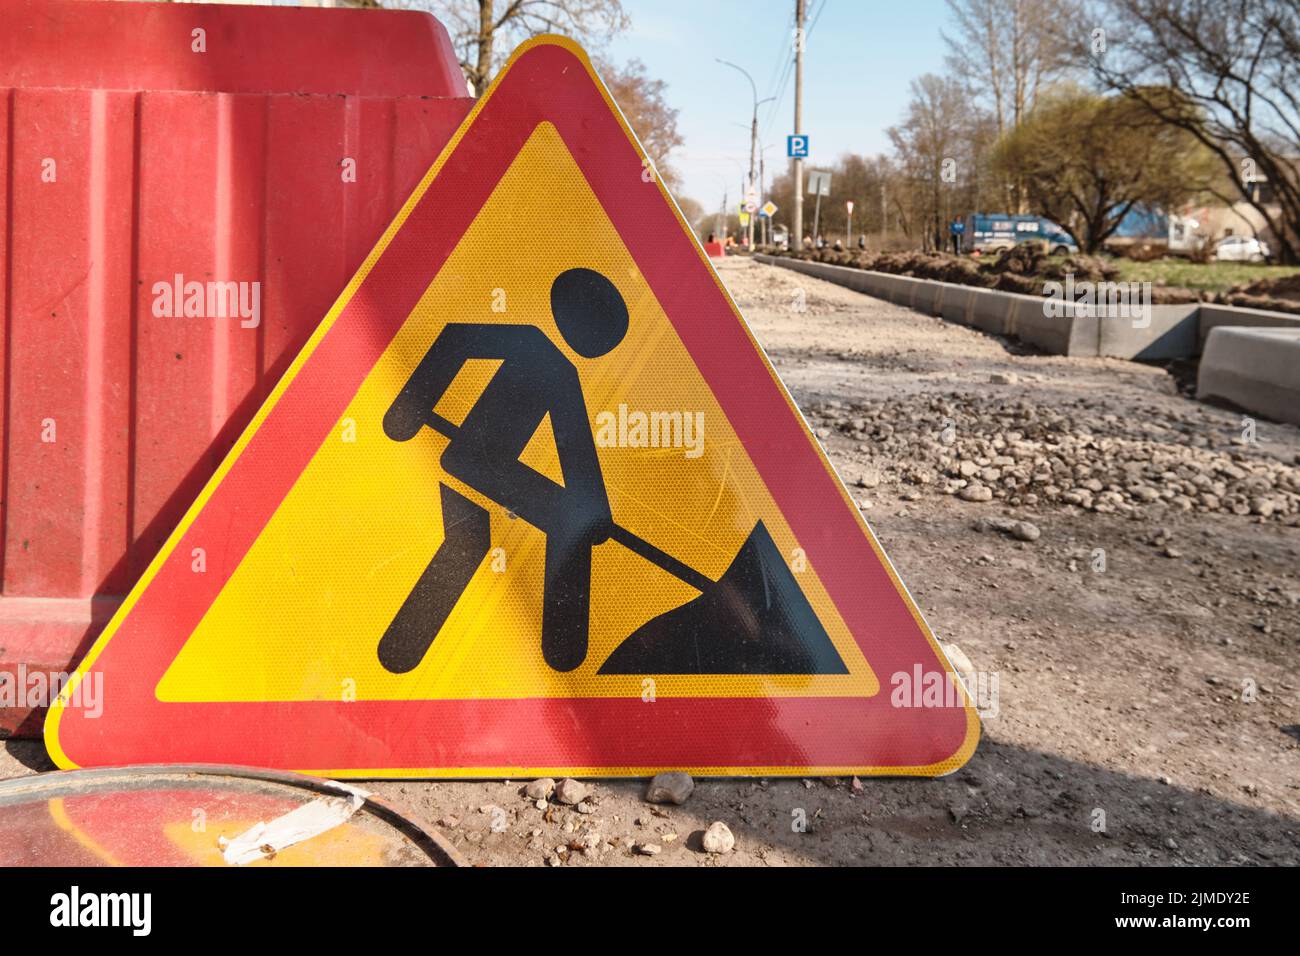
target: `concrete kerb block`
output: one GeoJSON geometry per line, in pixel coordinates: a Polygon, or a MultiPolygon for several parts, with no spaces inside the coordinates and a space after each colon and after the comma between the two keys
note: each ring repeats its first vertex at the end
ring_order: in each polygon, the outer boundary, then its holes
{"type": "Polygon", "coordinates": [[[1202,303],[1199,308],[1198,317],[1198,335],[1200,350],[1203,351],[1209,334],[1214,328],[1223,326],[1290,328],[1295,329],[1300,328],[1300,315],[1209,303],[1202,303]]]}
{"type": "Polygon", "coordinates": [[[900,288],[899,304],[913,309],[917,307],[917,296],[922,288],[921,281],[913,277],[901,276],[897,278],[900,288]]]}
{"type": "Polygon", "coordinates": [[[935,300],[943,286],[938,282],[931,282],[918,277],[910,281],[911,289],[911,307],[919,312],[923,312],[927,315],[935,315],[935,300]]]}
{"type": "Polygon", "coordinates": [[[970,325],[988,333],[998,335],[1010,334],[1012,326],[1011,301],[1008,294],[989,289],[975,288],[972,292],[968,315],[970,325]]]}
{"type": "Polygon", "coordinates": [[[872,282],[872,273],[864,270],[853,269],[854,275],[850,277],[850,287],[859,292],[865,294],[870,294],[872,282]]]}
{"type": "Polygon", "coordinates": [[[932,307],[929,314],[933,316],[942,317],[945,299],[951,297],[954,286],[948,283],[940,283],[937,287],[934,297],[932,307]]]}
{"type": "Polygon", "coordinates": [[[1197,397],[1225,400],[1241,408],[1275,420],[1300,425],[1300,328],[1217,326],[1210,330],[1199,368],[1197,397]]]}
{"type": "Polygon", "coordinates": [[[913,286],[915,280],[905,276],[891,276],[887,279],[892,290],[892,301],[901,306],[910,308],[913,300],[913,286]]]}
{"type": "Polygon", "coordinates": [[[1010,334],[1049,353],[1068,356],[1096,356],[1098,352],[1100,319],[1087,314],[1088,310],[1070,303],[1061,304],[1061,315],[1048,315],[1045,298],[1004,293],[1012,298],[1010,334]]]}
{"type": "Polygon", "coordinates": [[[918,297],[924,293],[926,286],[925,280],[920,280],[913,277],[902,276],[898,278],[902,292],[899,303],[907,307],[915,309],[919,308],[918,297]]]}
{"type": "Polygon", "coordinates": [[[945,320],[959,324],[970,325],[970,319],[969,313],[976,289],[969,287],[950,284],[945,287],[939,309],[939,313],[945,320]]]}
{"type": "Polygon", "coordinates": [[[881,297],[880,288],[877,274],[865,270],[861,270],[860,283],[857,290],[865,294],[875,297],[881,297]]]}
{"type": "Polygon", "coordinates": [[[875,274],[873,278],[873,283],[877,289],[878,296],[886,300],[897,304],[901,300],[900,292],[901,288],[896,276],[885,274],[875,274]]]}
{"type": "Polygon", "coordinates": [[[1078,356],[1108,356],[1145,361],[1196,356],[1213,329],[1223,325],[1300,330],[1300,315],[1201,303],[1151,306],[1150,322],[1135,322],[1132,317],[1099,317],[1072,303],[1062,303],[1059,317],[1046,314],[1045,298],[806,261],[756,254],[757,261],[792,269],[906,307],[962,323],[995,335],[1013,335],[1049,353],[1078,356]]]}
{"type": "Polygon", "coordinates": [[[1190,357],[1198,354],[1198,315],[1200,307],[1198,303],[1149,306],[1149,314],[1137,318],[1121,316],[1107,317],[1101,320],[1099,330],[1100,338],[1097,355],[1135,360],[1159,360],[1190,357]]]}

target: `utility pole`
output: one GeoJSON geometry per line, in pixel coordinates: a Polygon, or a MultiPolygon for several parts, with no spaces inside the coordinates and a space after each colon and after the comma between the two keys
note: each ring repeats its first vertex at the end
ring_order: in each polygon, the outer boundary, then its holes
{"type": "Polygon", "coordinates": [[[887,217],[886,184],[882,173],[881,180],[881,250],[884,253],[887,233],[887,217]]]}
{"type": "MultiPolygon", "coordinates": [[[[760,145],[759,154],[759,196],[758,200],[760,208],[765,205],[769,197],[765,171],[765,158],[767,150],[773,148],[774,144],[760,145]]],[[[765,216],[760,224],[766,243],[771,245],[773,238],[774,220],[769,216],[765,216]]]]}
{"type": "MultiPolygon", "coordinates": [[[[793,40],[795,57],[794,136],[802,135],[803,58],[805,42],[803,26],[806,12],[806,0],[796,0],[795,24],[793,40]]],[[[802,158],[792,158],[794,194],[793,220],[795,233],[791,241],[791,247],[795,249],[802,248],[803,228],[803,165],[802,158]]]]}

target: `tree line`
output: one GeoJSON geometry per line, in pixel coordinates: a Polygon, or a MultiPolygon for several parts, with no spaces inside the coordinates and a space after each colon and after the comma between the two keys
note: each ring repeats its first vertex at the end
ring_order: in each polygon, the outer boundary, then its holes
{"type": "MultiPolygon", "coordinates": [[[[942,248],[952,219],[975,211],[1041,214],[1063,225],[1087,252],[1101,248],[1132,207],[1175,209],[1194,201],[1243,202],[1256,210],[1283,263],[1300,262],[1300,3],[1295,0],[947,0],[951,16],[944,73],[916,77],[900,121],[888,130],[891,152],[874,156],[846,155],[832,164],[832,194],[822,200],[817,230],[829,240],[848,237],[847,201],[854,201],[852,230],[879,248],[942,248]]],[[[480,95],[518,41],[541,32],[567,32],[596,50],[600,73],[671,190],[678,184],[670,154],[682,141],[664,83],[648,76],[643,64],[599,61],[604,42],[630,24],[621,0],[382,0],[384,5],[430,9],[447,25],[472,94],[480,95]]],[[[703,236],[714,230],[716,214],[682,198],[683,211],[703,236]]],[[[775,179],[768,194],[787,214],[793,207],[793,185],[787,173],[775,179]]],[[[806,201],[805,230],[811,234],[816,202],[806,201]]]]}
{"type": "MultiPolygon", "coordinates": [[[[948,0],[953,28],[943,36],[948,50],[944,75],[926,74],[911,81],[909,101],[897,125],[888,130],[892,153],[873,156],[845,155],[830,166],[833,193],[822,200],[819,230],[828,241],[848,239],[847,201],[854,201],[852,232],[877,248],[943,248],[953,219],[972,212],[1031,213],[1052,219],[1067,229],[1086,252],[1097,252],[1135,206],[1175,211],[1194,201],[1244,202],[1258,212],[1283,262],[1300,262],[1300,6],[1293,0],[948,0]]],[[[774,181],[769,194],[783,209],[792,209],[793,185],[787,173],[774,181]]],[[[805,232],[811,235],[813,202],[805,200],[805,232]]]]}

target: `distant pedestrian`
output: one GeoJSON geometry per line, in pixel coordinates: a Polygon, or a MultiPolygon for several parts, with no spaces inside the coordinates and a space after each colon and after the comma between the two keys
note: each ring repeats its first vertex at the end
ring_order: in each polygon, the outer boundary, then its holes
{"type": "Polygon", "coordinates": [[[857,245],[859,250],[865,250],[866,248],[865,236],[860,234],[857,241],[857,245]]]}
{"type": "Polygon", "coordinates": [[[963,239],[965,231],[965,226],[964,221],[959,217],[955,217],[949,227],[952,244],[954,254],[961,256],[963,249],[963,239]]]}

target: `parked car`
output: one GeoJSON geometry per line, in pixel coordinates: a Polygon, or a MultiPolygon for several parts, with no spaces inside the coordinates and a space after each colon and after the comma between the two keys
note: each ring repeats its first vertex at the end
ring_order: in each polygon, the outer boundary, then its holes
{"type": "Polygon", "coordinates": [[[1216,245],[1214,258],[1219,261],[1251,262],[1255,263],[1267,261],[1271,256],[1269,245],[1256,237],[1242,236],[1227,236],[1216,245]]]}

